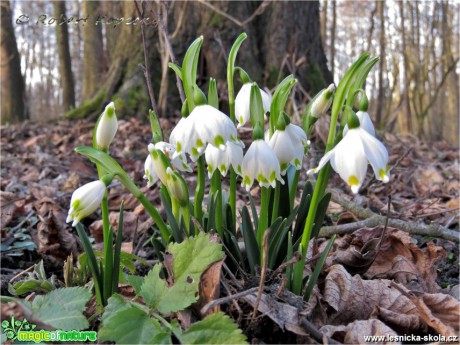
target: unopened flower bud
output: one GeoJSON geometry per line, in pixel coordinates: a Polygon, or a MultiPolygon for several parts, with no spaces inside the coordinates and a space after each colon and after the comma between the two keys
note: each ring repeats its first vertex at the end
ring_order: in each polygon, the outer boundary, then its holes
{"type": "Polygon", "coordinates": [[[118,124],[117,119],[115,112],[114,103],[110,102],[106,107],[104,111],[101,115],[97,124],[97,127],[95,135],[95,142],[98,148],[103,150],[107,150],[113,140],[118,128],[118,124]]]}
{"type": "Polygon", "coordinates": [[[166,170],[167,180],[167,187],[169,192],[174,198],[178,200],[181,206],[186,206],[189,201],[189,194],[186,182],[181,175],[177,172],[168,167],[166,170]]]}
{"type": "Polygon", "coordinates": [[[329,87],[321,91],[320,95],[315,99],[311,107],[310,112],[310,113],[313,117],[318,118],[325,114],[329,109],[332,103],[333,97],[333,95],[335,91],[335,85],[330,83],[329,87]]]}

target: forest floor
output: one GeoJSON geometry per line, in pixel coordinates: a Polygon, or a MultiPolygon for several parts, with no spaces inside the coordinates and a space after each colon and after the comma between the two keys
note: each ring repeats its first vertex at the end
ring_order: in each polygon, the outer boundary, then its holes
{"type": "MultiPolygon", "coordinates": [[[[391,183],[385,186],[374,179],[369,169],[367,179],[358,196],[354,196],[335,173],[329,185],[333,195],[322,234],[339,233],[320,277],[319,284],[306,304],[279,288],[283,280],[279,277],[267,284],[258,308],[261,313],[252,323],[247,318],[256,302],[251,294],[222,307],[239,322],[244,332],[253,343],[305,343],[319,341],[317,331],[331,339],[349,343],[362,342],[361,335],[459,335],[459,252],[458,248],[459,214],[459,150],[445,142],[425,143],[415,138],[385,134],[383,139],[390,153],[391,183]],[[372,240],[381,236],[384,226],[381,218],[374,218],[375,222],[360,222],[375,214],[388,216],[391,220],[380,244],[372,240]]],[[[72,192],[78,187],[95,179],[97,175],[95,168],[89,160],[75,153],[74,148],[81,145],[91,145],[94,122],[82,120],[75,122],[61,122],[45,125],[27,123],[1,128],[1,179],[0,183],[1,225],[1,295],[11,295],[7,285],[26,278],[24,271],[43,259],[46,274],[62,280],[63,263],[71,253],[76,258],[82,251],[73,228],[65,222],[72,192]]],[[[161,205],[157,186],[148,189],[143,179],[145,159],[151,136],[148,123],[135,119],[119,120],[119,130],[110,152],[153,203],[161,205]]],[[[134,198],[116,182],[109,194],[111,218],[116,218],[120,201],[124,200],[125,224],[123,249],[149,260],[154,259],[152,248],[143,245],[150,238],[152,222],[134,198]]],[[[96,213],[83,220],[95,240],[95,246],[101,246],[102,226],[96,213]]],[[[319,161],[323,146],[319,134],[303,164],[308,168],[319,161]]],[[[327,240],[320,238],[312,242],[312,259],[309,265],[315,264],[315,255],[323,250],[327,240]]],[[[236,285],[250,287],[240,280],[234,284],[225,274],[230,292],[238,292],[236,285]]],[[[239,205],[248,202],[247,193],[239,186],[239,205]]],[[[173,126],[166,120],[160,122],[167,133],[173,126]]],[[[193,179],[190,173],[186,180],[193,186],[193,179]]],[[[2,315],[8,307],[2,304],[2,315]]],[[[250,192],[258,195],[257,187],[250,192]]]]}

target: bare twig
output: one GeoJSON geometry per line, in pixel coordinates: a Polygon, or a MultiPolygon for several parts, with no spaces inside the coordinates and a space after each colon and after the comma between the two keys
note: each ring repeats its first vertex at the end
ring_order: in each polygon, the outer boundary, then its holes
{"type": "MultiPolygon", "coordinates": [[[[357,216],[366,219],[352,223],[333,226],[328,226],[322,227],[319,233],[319,237],[329,237],[335,234],[347,234],[364,227],[374,227],[384,225],[386,222],[387,217],[379,215],[352,202],[344,199],[334,194],[333,196],[333,200],[357,216]]],[[[460,234],[457,232],[446,228],[439,224],[433,223],[428,225],[420,223],[414,223],[398,219],[388,219],[388,226],[404,231],[413,235],[417,235],[437,237],[456,242],[460,242],[459,238],[460,234]]]]}
{"type": "MultiPolygon", "coordinates": [[[[159,15],[155,10],[153,6],[150,1],[147,1],[150,10],[153,14],[158,23],[159,26],[163,33],[167,49],[172,63],[177,64],[177,61],[175,57],[169,37],[168,28],[165,26],[163,21],[159,15]]],[[[176,83],[182,103],[185,101],[185,96],[183,88],[182,83],[178,75],[176,73],[176,83]]]]}
{"type": "Polygon", "coordinates": [[[139,16],[141,19],[141,32],[144,51],[144,57],[145,65],[143,70],[146,81],[150,99],[153,111],[157,114],[158,114],[157,104],[156,103],[153,88],[151,83],[151,79],[149,70],[148,66],[147,47],[145,36],[144,22],[143,19],[144,19],[143,12],[140,8],[136,0],[134,0],[135,5],[139,16]]]}
{"type": "Polygon", "coordinates": [[[207,311],[216,306],[222,304],[227,303],[234,300],[245,296],[254,292],[258,290],[258,286],[253,288],[249,289],[236,294],[214,300],[206,304],[200,311],[201,314],[204,315],[208,312],[207,311]]]}
{"type": "Polygon", "coordinates": [[[301,320],[301,324],[306,331],[316,340],[321,343],[330,344],[340,344],[340,343],[324,335],[317,329],[315,325],[306,319],[301,320]],[[323,341],[326,340],[326,342],[323,341]]]}
{"type": "Polygon", "coordinates": [[[209,2],[205,0],[198,0],[198,2],[204,5],[220,15],[228,19],[240,27],[244,27],[245,26],[252,21],[256,17],[260,15],[264,12],[266,8],[269,4],[269,1],[266,0],[262,2],[262,4],[257,8],[253,14],[249,17],[243,21],[241,21],[232,16],[216,7],[209,2]]]}

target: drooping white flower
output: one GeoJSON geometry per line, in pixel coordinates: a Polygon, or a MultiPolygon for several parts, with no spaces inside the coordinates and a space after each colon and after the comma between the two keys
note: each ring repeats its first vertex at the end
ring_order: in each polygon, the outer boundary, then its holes
{"type": "Polygon", "coordinates": [[[376,178],[385,183],[389,182],[390,177],[388,163],[388,152],[384,145],[377,139],[361,127],[349,129],[347,133],[339,143],[330,151],[326,153],[320,161],[318,167],[307,172],[309,174],[317,172],[325,166],[329,160],[332,167],[340,176],[343,180],[349,184],[353,193],[357,194],[366,175],[368,161],[372,165],[376,178]]]}
{"type": "MultiPolygon", "coordinates": [[[[370,118],[369,114],[365,111],[359,111],[355,114],[358,118],[360,123],[360,127],[365,130],[370,134],[374,136],[375,136],[375,131],[374,126],[371,119],[370,118]]],[[[346,124],[343,131],[343,135],[345,136],[349,129],[348,128],[348,124],[346,124]]]]}
{"type": "Polygon", "coordinates": [[[98,122],[95,136],[95,140],[98,147],[104,150],[107,150],[114,138],[118,128],[118,124],[117,119],[115,112],[114,103],[112,102],[107,105],[98,122]]]}
{"type": "MultiPolygon", "coordinates": [[[[250,98],[252,83],[245,83],[240,90],[237,95],[235,99],[235,116],[238,122],[238,127],[240,127],[250,120],[250,98]]],[[[268,93],[261,89],[260,90],[264,112],[269,111],[271,106],[272,98],[268,93]]]]}
{"type": "Polygon", "coordinates": [[[72,226],[75,226],[84,218],[95,211],[100,205],[106,191],[106,187],[105,183],[100,180],[97,180],[84,185],[75,190],[71,198],[70,207],[66,221],[67,223],[73,220],[72,226]]]}
{"type": "Polygon", "coordinates": [[[310,113],[313,117],[318,118],[320,117],[328,111],[332,103],[333,99],[333,94],[335,90],[335,86],[334,84],[330,84],[326,89],[322,90],[320,95],[315,99],[311,107],[310,112],[310,113]]]}
{"type": "Polygon", "coordinates": [[[173,157],[176,150],[175,146],[166,142],[162,141],[155,144],[149,144],[148,148],[150,153],[153,149],[157,149],[161,150],[170,161],[172,166],[176,169],[180,171],[193,172],[192,168],[188,164],[187,159],[185,153],[181,153],[174,158],[173,157]]]}
{"type": "Polygon", "coordinates": [[[242,185],[248,192],[256,179],[262,187],[276,186],[276,179],[282,183],[284,182],[281,177],[280,172],[280,164],[275,153],[265,141],[261,139],[257,139],[252,143],[243,159],[242,168],[242,177],[243,175],[242,185]]]}
{"type": "Polygon", "coordinates": [[[172,132],[170,138],[171,144],[175,145],[176,150],[172,158],[174,159],[184,152],[190,154],[193,161],[196,161],[201,154],[203,154],[208,143],[215,146],[221,150],[225,149],[226,142],[230,140],[236,140],[237,135],[235,126],[228,116],[212,106],[206,105],[196,106],[189,116],[180,120],[172,132]]]}
{"type": "Polygon", "coordinates": [[[226,148],[222,151],[218,149],[212,145],[208,145],[205,152],[205,158],[208,165],[208,175],[210,179],[214,171],[217,169],[220,171],[221,175],[225,177],[227,173],[230,166],[232,166],[235,171],[236,172],[241,175],[242,171],[241,165],[243,160],[243,147],[239,144],[230,141],[226,143],[226,148]]]}
{"type": "Polygon", "coordinates": [[[142,177],[147,180],[147,186],[150,188],[158,179],[158,175],[155,170],[155,166],[153,163],[152,155],[149,153],[145,161],[144,166],[145,175],[142,177]]]}
{"type": "Polygon", "coordinates": [[[305,147],[307,143],[307,137],[304,131],[299,127],[289,123],[284,130],[278,129],[273,134],[268,143],[275,153],[279,161],[280,165],[281,175],[285,174],[290,163],[298,170],[301,169],[303,157],[305,153],[305,147]]]}

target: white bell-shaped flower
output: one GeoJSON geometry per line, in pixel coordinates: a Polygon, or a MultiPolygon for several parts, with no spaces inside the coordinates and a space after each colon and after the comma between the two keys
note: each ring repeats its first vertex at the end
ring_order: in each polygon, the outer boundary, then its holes
{"type": "Polygon", "coordinates": [[[377,139],[360,126],[356,128],[349,129],[347,133],[339,143],[320,160],[318,167],[307,172],[309,174],[317,172],[325,166],[328,161],[333,168],[345,182],[349,184],[353,193],[357,194],[366,175],[368,161],[372,165],[376,178],[385,183],[389,182],[390,177],[388,163],[388,152],[384,145],[377,139]]]}
{"type": "Polygon", "coordinates": [[[155,184],[158,179],[158,175],[155,170],[156,169],[154,164],[153,163],[152,155],[149,153],[145,161],[144,166],[145,175],[142,178],[147,179],[147,183],[148,187],[150,187],[154,184],[155,184]]]}
{"type": "Polygon", "coordinates": [[[118,129],[118,125],[117,118],[115,112],[114,103],[112,102],[107,105],[98,122],[96,130],[95,138],[97,146],[103,150],[107,150],[113,140],[118,129]]]}
{"type": "Polygon", "coordinates": [[[296,125],[288,124],[284,130],[278,129],[273,134],[268,143],[275,153],[280,163],[280,171],[281,175],[285,174],[290,163],[298,170],[301,169],[303,157],[305,153],[305,147],[307,143],[307,137],[304,131],[296,125]]]}
{"type": "MultiPolygon", "coordinates": [[[[238,122],[238,127],[240,127],[250,120],[250,99],[252,83],[249,82],[244,84],[238,93],[235,99],[235,116],[238,122]]],[[[269,112],[272,100],[272,96],[263,90],[261,88],[260,90],[264,112],[269,112]]]]}
{"type": "Polygon", "coordinates": [[[235,171],[236,172],[241,175],[242,171],[241,165],[243,160],[243,148],[240,144],[230,141],[226,143],[226,147],[223,151],[217,148],[212,145],[208,145],[205,152],[205,158],[207,163],[208,175],[210,179],[217,168],[220,171],[221,175],[225,177],[227,173],[230,166],[232,166],[235,171]]]}
{"type": "Polygon", "coordinates": [[[144,179],[148,179],[148,187],[152,186],[159,178],[164,185],[166,182],[166,170],[170,165],[177,170],[191,172],[193,171],[188,164],[184,153],[179,154],[176,158],[172,158],[175,152],[175,147],[168,143],[162,141],[155,144],[149,144],[148,147],[149,154],[147,157],[144,165],[145,171],[144,179]],[[164,154],[161,154],[157,151],[160,151],[164,154]]]}
{"type": "MultiPolygon", "coordinates": [[[[365,130],[370,134],[374,136],[375,136],[375,131],[374,126],[371,119],[369,115],[366,111],[359,111],[355,114],[358,118],[360,123],[360,127],[365,130]]],[[[348,124],[346,124],[343,131],[343,135],[345,136],[349,129],[348,128],[348,124]]]]}
{"type": "Polygon", "coordinates": [[[84,218],[95,211],[100,205],[106,191],[106,187],[105,183],[99,180],[86,184],[74,191],[71,198],[70,207],[66,221],[67,223],[73,220],[72,226],[75,226],[84,218]]]}
{"type": "Polygon", "coordinates": [[[276,186],[276,179],[282,183],[284,182],[280,174],[280,164],[275,153],[265,141],[261,139],[257,139],[252,143],[243,159],[242,168],[242,177],[243,175],[242,185],[248,192],[256,179],[262,187],[276,186]]]}
{"type": "Polygon", "coordinates": [[[188,164],[186,156],[183,152],[174,158],[173,157],[176,150],[175,146],[163,141],[161,141],[155,144],[149,144],[148,149],[150,153],[153,149],[157,149],[161,150],[170,161],[172,166],[176,169],[180,171],[192,172],[193,171],[188,164]]]}
{"type": "Polygon", "coordinates": [[[196,106],[189,116],[180,120],[172,132],[170,138],[171,144],[175,145],[176,150],[172,158],[174,159],[184,152],[190,154],[193,161],[196,161],[201,154],[203,154],[208,143],[213,145],[221,150],[225,150],[225,144],[230,140],[236,140],[237,133],[235,126],[229,117],[214,107],[205,104],[196,106]]]}

